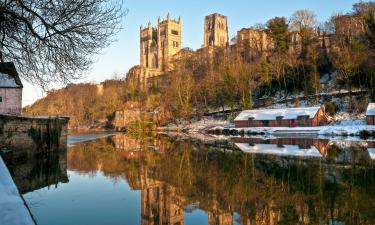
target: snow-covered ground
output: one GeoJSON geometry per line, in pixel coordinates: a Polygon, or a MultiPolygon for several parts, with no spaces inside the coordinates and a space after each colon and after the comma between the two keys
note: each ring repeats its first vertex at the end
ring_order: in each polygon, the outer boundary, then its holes
{"type": "Polygon", "coordinates": [[[218,120],[211,117],[205,117],[204,119],[197,121],[192,122],[190,123],[186,121],[181,121],[178,125],[174,124],[170,124],[166,126],[158,128],[159,131],[185,131],[189,133],[196,133],[201,132],[208,129],[223,128],[234,128],[234,125],[228,120],[218,120]]]}
{"type": "Polygon", "coordinates": [[[0,155],[0,225],[35,225],[30,213],[27,208],[19,193],[17,188],[13,181],[9,172],[0,155]]]}

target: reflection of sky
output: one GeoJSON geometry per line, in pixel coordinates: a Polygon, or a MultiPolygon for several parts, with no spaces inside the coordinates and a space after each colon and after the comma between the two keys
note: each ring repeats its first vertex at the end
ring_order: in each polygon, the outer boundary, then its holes
{"type": "Polygon", "coordinates": [[[204,224],[208,224],[208,216],[206,212],[202,210],[198,209],[196,209],[191,212],[186,212],[185,210],[184,219],[185,225],[193,225],[204,224]]]}
{"type": "Polygon", "coordinates": [[[249,143],[236,143],[235,145],[243,151],[247,153],[269,154],[277,155],[298,156],[317,157],[321,157],[321,155],[319,151],[313,146],[312,146],[308,149],[300,149],[298,145],[284,145],[280,147],[275,144],[254,144],[253,146],[248,144],[249,143]]]}
{"type": "Polygon", "coordinates": [[[141,218],[140,191],[133,191],[123,179],[116,180],[116,182],[108,177],[106,177],[101,173],[97,173],[93,175],[85,175],[70,171],[68,171],[69,183],[64,184],[60,184],[58,188],[50,187],[50,189],[44,188],[24,195],[25,199],[38,223],[38,225],[70,225],[88,224],[92,225],[115,224],[140,224],[141,218]]]}

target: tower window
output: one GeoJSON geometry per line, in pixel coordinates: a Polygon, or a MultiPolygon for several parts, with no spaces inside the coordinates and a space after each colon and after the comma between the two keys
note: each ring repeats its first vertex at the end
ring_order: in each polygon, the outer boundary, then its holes
{"type": "Polygon", "coordinates": [[[179,35],[179,32],[176,30],[171,30],[171,33],[174,35],[179,35]]]}
{"type": "Polygon", "coordinates": [[[173,42],[173,47],[179,47],[179,43],[174,41],[173,42]]]}

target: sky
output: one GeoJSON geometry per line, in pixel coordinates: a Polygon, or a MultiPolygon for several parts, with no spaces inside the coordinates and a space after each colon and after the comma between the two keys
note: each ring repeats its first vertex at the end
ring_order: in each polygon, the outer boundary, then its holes
{"type": "MultiPolygon", "coordinates": [[[[76,81],[75,83],[82,82],[92,82],[99,83],[105,80],[113,78],[116,73],[119,77],[124,77],[127,71],[132,67],[139,64],[139,33],[140,25],[147,26],[149,19],[154,27],[158,18],[165,19],[169,11],[171,17],[176,19],[181,15],[182,25],[182,47],[189,47],[193,49],[199,49],[203,43],[203,33],[204,17],[215,12],[225,15],[228,19],[229,34],[230,39],[235,36],[236,32],[242,28],[253,26],[258,23],[266,23],[268,19],[278,16],[282,16],[289,18],[296,10],[303,9],[309,9],[316,13],[318,21],[325,22],[334,14],[348,12],[352,9],[352,5],[359,1],[351,0],[259,0],[188,0],[184,1],[168,0],[124,0],[124,5],[128,9],[128,13],[121,23],[123,28],[115,37],[116,41],[103,50],[101,54],[94,57],[94,63],[91,68],[82,79],[76,81]]],[[[24,81],[23,102],[23,106],[31,104],[38,99],[45,95],[40,88],[24,81]]]]}

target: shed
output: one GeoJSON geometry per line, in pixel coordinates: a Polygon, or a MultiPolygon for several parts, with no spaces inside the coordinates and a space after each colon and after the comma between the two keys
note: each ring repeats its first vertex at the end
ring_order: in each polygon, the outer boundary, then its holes
{"type": "Polygon", "coordinates": [[[236,128],[247,127],[304,127],[319,126],[327,124],[330,120],[326,114],[323,106],[319,106],[317,107],[294,108],[274,109],[246,110],[241,112],[234,120],[235,126],[236,128]]]}
{"type": "Polygon", "coordinates": [[[368,125],[375,125],[375,103],[369,103],[369,104],[366,111],[366,121],[368,125]]]}
{"type": "Polygon", "coordinates": [[[16,69],[14,64],[10,62],[0,63],[0,114],[20,115],[22,110],[22,90],[23,86],[16,69]]]}

